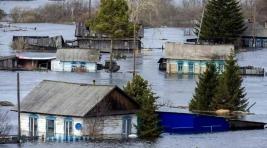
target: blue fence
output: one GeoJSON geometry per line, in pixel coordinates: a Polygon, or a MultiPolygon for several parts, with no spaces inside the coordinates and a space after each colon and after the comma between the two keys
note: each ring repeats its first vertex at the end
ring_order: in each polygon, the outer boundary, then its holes
{"type": "Polygon", "coordinates": [[[164,132],[170,133],[185,134],[203,133],[212,132],[216,132],[229,131],[229,124],[227,120],[225,119],[226,118],[213,116],[205,115],[194,114],[180,113],[160,112],[157,112],[159,116],[160,120],[160,124],[162,127],[164,132]]]}

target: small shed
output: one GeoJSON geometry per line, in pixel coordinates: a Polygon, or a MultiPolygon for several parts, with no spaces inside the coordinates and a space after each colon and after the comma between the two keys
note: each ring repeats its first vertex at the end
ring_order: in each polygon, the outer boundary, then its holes
{"type": "Polygon", "coordinates": [[[17,49],[18,48],[22,48],[21,45],[25,45],[24,46],[23,48],[26,50],[55,50],[64,46],[64,40],[62,36],[56,36],[52,37],[46,36],[13,36],[12,47],[14,48],[18,50],[24,50],[22,49],[17,49]]]}
{"type": "Polygon", "coordinates": [[[17,67],[18,69],[27,70],[43,70],[41,69],[47,70],[51,70],[51,61],[55,59],[56,59],[56,57],[55,53],[39,52],[19,52],[21,53],[16,53],[17,63],[17,67]]]}
{"type": "Polygon", "coordinates": [[[226,57],[230,54],[233,49],[234,51],[234,46],[232,45],[204,45],[186,44],[171,42],[167,42],[165,46],[165,57],[167,61],[166,64],[166,72],[169,73],[190,74],[198,74],[203,73],[206,69],[206,63],[210,61],[212,61],[216,64],[218,72],[222,72],[224,69],[224,62],[226,57]]]}
{"type": "Polygon", "coordinates": [[[56,55],[56,59],[52,61],[52,71],[58,71],[77,72],[96,72],[97,70],[97,63],[100,59],[100,51],[95,49],[81,49],[73,48],[70,48],[66,49],[58,49],[56,55]]]}
{"type": "MultiPolygon", "coordinates": [[[[90,30],[90,28],[86,27],[84,23],[80,22],[76,24],[76,26],[75,35],[77,39],[76,39],[79,48],[96,49],[100,50],[102,52],[111,52],[110,46],[111,48],[111,38],[106,35],[102,34],[96,33],[90,30]]],[[[138,36],[136,37],[136,41],[134,41],[134,37],[120,38],[118,38],[113,40],[113,50],[127,51],[127,52],[134,49],[141,49],[141,38],[145,37],[144,36],[144,28],[141,26],[138,32],[138,36]]]]}
{"type": "Polygon", "coordinates": [[[62,139],[66,140],[69,139],[86,137],[93,138],[119,138],[127,136],[131,134],[136,134],[135,124],[137,126],[137,118],[136,113],[139,109],[139,106],[134,99],[129,96],[117,86],[103,85],[94,85],[74,83],[53,81],[44,80],[37,86],[25,97],[21,103],[21,129],[22,135],[33,137],[44,137],[48,139],[62,139]]]}

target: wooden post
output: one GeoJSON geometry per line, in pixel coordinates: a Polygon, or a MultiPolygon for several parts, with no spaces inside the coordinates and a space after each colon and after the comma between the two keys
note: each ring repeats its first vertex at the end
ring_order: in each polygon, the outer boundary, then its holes
{"type": "Polygon", "coordinates": [[[89,0],[89,19],[91,19],[91,0],[89,0]]]}
{"type": "Polygon", "coordinates": [[[21,74],[17,73],[17,103],[18,109],[17,107],[18,117],[18,143],[22,142],[21,141],[21,131],[20,116],[20,75],[21,74]]]}
{"type": "Polygon", "coordinates": [[[134,62],[133,67],[133,79],[135,77],[136,73],[136,24],[134,24],[134,40],[133,53],[133,58],[134,62]]]}
{"type": "Polygon", "coordinates": [[[113,38],[111,38],[111,46],[110,57],[109,70],[109,71],[112,76],[112,74],[113,70],[112,72],[113,68],[113,61],[112,63],[113,59],[113,38]]]}

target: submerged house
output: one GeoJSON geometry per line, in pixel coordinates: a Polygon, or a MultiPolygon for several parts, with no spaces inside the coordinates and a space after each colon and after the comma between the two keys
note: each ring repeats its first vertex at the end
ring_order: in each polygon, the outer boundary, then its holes
{"type": "Polygon", "coordinates": [[[170,74],[174,73],[185,74],[198,74],[203,73],[206,69],[206,63],[210,61],[213,61],[216,65],[219,72],[222,72],[224,69],[224,64],[225,58],[232,52],[230,51],[235,49],[233,45],[203,45],[187,44],[183,44],[171,42],[167,42],[166,45],[165,51],[166,67],[166,72],[170,74]]]}
{"type": "MultiPolygon", "coordinates": [[[[76,24],[76,28],[75,33],[77,44],[79,48],[99,49],[102,52],[110,52],[111,43],[111,39],[108,37],[104,35],[95,33],[94,32],[89,29],[91,28],[86,27],[84,23],[81,22],[76,24]]],[[[142,26],[138,32],[138,36],[136,38],[136,42],[134,42],[134,38],[132,37],[125,38],[119,39],[115,39],[113,42],[113,50],[127,51],[135,49],[141,49],[141,40],[144,36],[144,29],[142,26]]]]}
{"type": "Polygon", "coordinates": [[[55,53],[36,52],[35,52],[21,52],[16,54],[17,67],[16,67],[17,69],[26,70],[43,70],[41,69],[47,70],[51,70],[51,61],[55,59],[56,59],[55,53]]]}
{"type": "Polygon", "coordinates": [[[242,39],[241,37],[242,42],[242,46],[246,48],[248,47],[251,48],[255,47],[256,48],[267,48],[267,20],[265,21],[265,25],[262,25],[257,22],[255,23],[249,21],[245,23],[247,28],[243,34],[242,35],[242,39]]]}
{"type": "Polygon", "coordinates": [[[64,40],[62,36],[56,36],[52,37],[46,36],[13,36],[12,45],[12,46],[14,49],[23,50],[55,50],[64,46],[64,40]],[[24,49],[21,49],[22,48],[24,49]]]}
{"type": "Polygon", "coordinates": [[[100,54],[99,50],[91,49],[74,49],[68,48],[70,49],[58,49],[56,55],[56,59],[52,61],[52,71],[57,71],[76,72],[96,72],[97,70],[97,63],[100,59],[100,54]]]}
{"type": "Polygon", "coordinates": [[[26,96],[21,103],[21,131],[24,136],[43,137],[47,139],[60,139],[67,140],[71,138],[79,139],[83,137],[113,138],[119,138],[126,137],[131,134],[136,134],[136,130],[135,125],[137,125],[137,120],[136,113],[139,109],[139,106],[136,102],[117,86],[101,85],[95,85],[61,82],[44,80],[26,96]]]}

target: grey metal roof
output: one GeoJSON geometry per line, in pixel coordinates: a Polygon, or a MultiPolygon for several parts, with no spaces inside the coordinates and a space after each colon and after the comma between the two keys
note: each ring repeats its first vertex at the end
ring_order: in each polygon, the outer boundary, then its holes
{"type": "Polygon", "coordinates": [[[44,80],[36,87],[25,97],[21,103],[21,111],[24,112],[34,113],[47,114],[56,115],[69,116],[82,117],[86,115],[91,109],[109,94],[112,90],[116,88],[116,86],[102,85],[95,85],[81,84],[64,82],[52,81],[44,80]]]}
{"type": "Polygon", "coordinates": [[[211,59],[220,60],[224,60],[231,52],[231,50],[234,50],[234,46],[232,45],[197,45],[178,43],[171,42],[167,42],[165,48],[165,57],[168,59],[172,59],[191,60],[213,60],[211,59]]]}
{"type": "Polygon", "coordinates": [[[88,62],[97,62],[99,61],[100,51],[95,49],[73,49],[69,48],[71,49],[58,49],[56,55],[58,60],[59,59],[61,61],[71,61],[88,62]]]}

